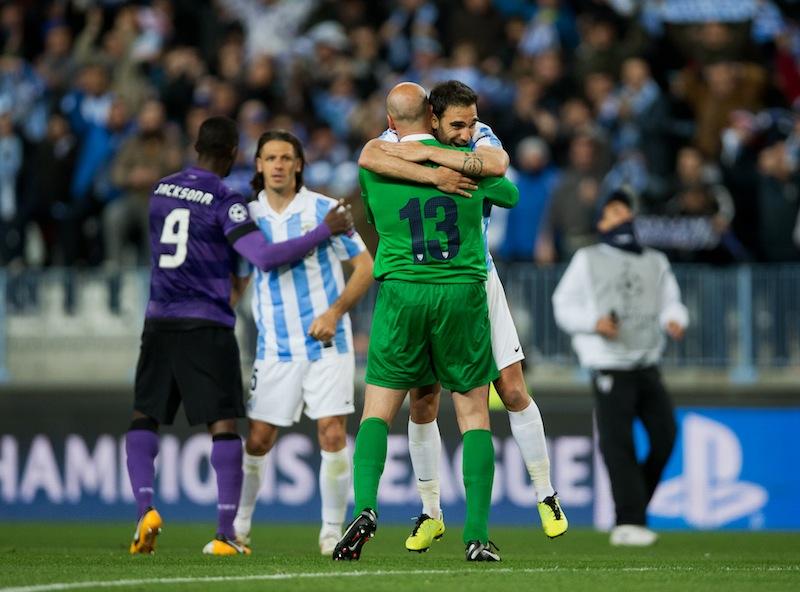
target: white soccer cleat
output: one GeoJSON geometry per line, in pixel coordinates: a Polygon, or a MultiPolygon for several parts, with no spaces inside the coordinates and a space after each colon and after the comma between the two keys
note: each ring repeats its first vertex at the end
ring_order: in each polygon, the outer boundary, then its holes
{"type": "Polygon", "coordinates": [[[611,532],[610,541],[611,546],[627,546],[644,547],[653,545],[657,540],[658,536],[655,532],[641,525],[624,524],[616,526],[611,532]]]}

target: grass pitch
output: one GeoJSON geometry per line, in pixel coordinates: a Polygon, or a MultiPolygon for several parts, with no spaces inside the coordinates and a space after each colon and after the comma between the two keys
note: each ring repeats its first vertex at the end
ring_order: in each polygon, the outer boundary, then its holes
{"type": "Polygon", "coordinates": [[[10,522],[3,525],[0,543],[0,592],[41,592],[67,590],[175,590],[196,592],[213,589],[229,592],[259,590],[364,590],[369,591],[412,590],[496,592],[500,590],[569,591],[694,590],[751,591],[800,590],[800,533],[664,533],[655,547],[644,549],[610,548],[606,535],[586,530],[571,530],[562,538],[550,541],[536,528],[492,528],[492,537],[501,548],[502,564],[469,564],[464,561],[459,525],[453,524],[442,541],[425,554],[408,553],[402,545],[410,527],[380,526],[374,540],[365,546],[361,562],[335,563],[317,553],[317,526],[258,525],[253,531],[254,555],[228,558],[203,556],[200,549],[213,535],[213,526],[166,522],[155,556],[129,556],[127,549],[134,524],[60,524],[10,522]]]}

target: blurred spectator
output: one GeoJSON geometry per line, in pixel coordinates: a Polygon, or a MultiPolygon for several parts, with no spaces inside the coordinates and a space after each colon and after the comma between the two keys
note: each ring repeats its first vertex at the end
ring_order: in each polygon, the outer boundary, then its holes
{"type": "Polygon", "coordinates": [[[47,87],[51,102],[56,104],[67,91],[75,72],[75,63],[71,53],[72,43],[72,34],[66,23],[59,22],[52,25],[46,32],[44,52],[40,55],[36,62],[36,70],[47,87]]]}
{"type": "Polygon", "coordinates": [[[350,132],[350,118],[358,103],[354,82],[351,77],[346,74],[342,74],[331,82],[329,89],[315,94],[314,107],[320,119],[326,123],[339,139],[346,140],[350,132]]]}
{"type": "Polygon", "coordinates": [[[239,21],[246,31],[247,52],[249,57],[265,54],[279,58],[285,58],[290,51],[299,28],[317,4],[317,0],[219,0],[221,4],[235,18],[239,21]]]}
{"type": "Polygon", "coordinates": [[[256,100],[265,104],[269,111],[280,111],[283,105],[281,85],[277,78],[274,59],[265,54],[252,57],[247,64],[243,78],[240,84],[239,95],[242,101],[256,100]]]}
{"type": "Polygon", "coordinates": [[[571,141],[569,167],[565,169],[553,191],[553,196],[536,248],[536,259],[541,263],[549,263],[568,260],[579,248],[591,244],[595,239],[594,225],[600,192],[600,185],[605,171],[599,151],[598,139],[592,135],[584,133],[576,136],[571,141]]]}
{"type": "Polygon", "coordinates": [[[537,0],[532,8],[527,26],[520,43],[519,49],[523,54],[534,55],[545,51],[562,48],[570,50],[576,47],[579,41],[574,15],[562,0],[537,0]]]}
{"type": "Polygon", "coordinates": [[[775,40],[776,48],[774,59],[774,68],[777,86],[783,94],[787,103],[794,104],[800,96],[800,71],[798,67],[800,56],[800,29],[795,23],[790,26],[787,26],[775,40]]]}
{"type": "Polygon", "coordinates": [[[13,56],[17,56],[21,57],[26,55],[24,21],[23,7],[13,1],[0,6],[0,55],[13,56]]]}
{"type": "Polygon", "coordinates": [[[351,70],[359,97],[366,100],[373,92],[377,90],[388,77],[390,72],[388,66],[380,59],[380,44],[377,32],[368,26],[360,26],[349,32],[350,45],[353,49],[353,55],[351,61],[351,70]]]}
{"type": "Polygon", "coordinates": [[[719,62],[704,67],[702,79],[696,73],[689,70],[682,72],[679,81],[680,91],[693,107],[696,120],[696,128],[695,143],[707,157],[715,158],[719,156],[721,131],[726,127],[732,112],[739,109],[756,110],[762,106],[762,97],[766,82],[766,73],[763,67],[750,63],[744,64],[729,62],[719,62]]]}
{"type": "Polygon", "coordinates": [[[387,48],[389,65],[396,71],[401,72],[406,70],[411,64],[412,52],[412,40],[422,37],[436,38],[436,25],[439,18],[439,11],[435,3],[427,0],[397,0],[394,9],[382,26],[380,32],[381,37],[387,48]]]}
{"type": "Polygon", "coordinates": [[[651,246],[670,253],[672,259],[688,262],[721,264],[745,259],[749,256],[729,230],[730,222],[730,203],[720,199],[721,195],[714,193],[712,186],[704,183],[697,183],[683,187],[667,205],[662,216],[640,216],[636,223],[637,236],[643,245],[651,246]]]}
{"type": "Polygon", "coordinates": [[[649,172],[661,178],[665,178],[672,166],[670,135],[691,133],[691,128],[680,131],[671,118],[668,103],[651,74],[649,66],[646,61],[640,58],[629,58],[622,65],[622,84],[617,94],[613,109],[614,113],[613,148],[618,151],[634,148],[642,152],[649,172]]]}
{"type": "Polygon", "coordinates": [[[25,139],[32,141],[37,141],[43,137],[46,131],[47,111],[45,82],[25,59],[10,54],[4,55],[0,54],[0,101],[3,105],[2,110],[8,111],[14,125],[23,132],[25,139]]]}
{"type": "Polygon", "coordinates": [[[767,261],[775,262],[800,260],[800,253],[793,240],[794,229],[800,203],[798,187],[798,173],[797,162],[790,153],[786,142],[778,142],[760,152],[758,164],[759,177],[758,186],[758,205],[759,223],[758,228],[759,244],[762,255],[767,261]]]}
{"type": "Polygon", "coordinates": [[[357,167],[353,166],[352,156],[344,143],[342,143],[330,126],[322,125],[315,128],[311,133],[305,149],[306,165],[304,173],[305,183],[309,188],[338,198],[349,196],[358,186],[357,167]]]}
{"type": "Polygon", "coordinates": [[[558,130],[558,119],[554,114],[541,106],[542,84],[533,77],[525,76],[517,80],[513,103],[510,111],[502,116],[496,128],[500,136],[504,138],[510,145],[517,145],[523,138],[533,135],[540,136],[550,143],[555,141],[558,130]]]}
{"type": "MultiPolygon", "coordinates": [[[[87,230],[85,224],[91,219],[109,202],[119,196],[119,189],[111,182],[111,165],[129,131],[130,118],[127,106],[121,99],[116,99],[111,102],[107,118],[102,124],[94,122],[89,124],[81,139],[75,169],[70,188],[71,200],[69,206],[65,209],[62,224],[62,233],[65,264],[70,265],[82,259],[97,263],[102,257],[96,245],[99,241],[90,242],[91,248],[87,250],[83,248],[87,230]]],[[[94,229],[93,234],[99,234],[98,230],[94,229]]]]}
{"type": "Polygon", "coordinates": [[[269,112],[263,103],[256,99],[251,99],[241,105],[237,121],[240,134],[239,148],[236,160],[229,175],[225,179],[226,185],[245,196],[249,196],[253,192],[250,183],[253,176],[254,157],[259,137],[268,130],[268,120],[269,112]]]}
{"type": "MultiPolygon", "coordinates": [[[[437,40],[427,37],[417,37],[412,42],[412,61],[409,67],[402,76],[402,79],[418,83],[425,88],[430,88],[444,78],[442,71],[444,64],[441,45],[437,40]]],[[[389,86],[384,83],[384,87],[389,86]]]]}
{"type": "Polygon", "coordinates": [[[327,21],[334,21],[340,23],[348,33],[352,33],[354,29],[365,27],[373,29],[384,20],[387,9],[382,3],[372,2],[368,0],[321,0],[305,22],[305,30],[311,29],[316,24],[327,21]]]}
{"type": "Polygon", "coordinates": [[[550,161],[550,153],[547,143],[535,136],[521,140],[516,150],[517,162],[517,174],[514,180],[520,192],[520,201],[514,209],[512,215],[507,216],[504,239],[499,252],[501,259],[515,261],[533,261],[538,232],[555,186],[558,181],[558,170],[550,161]]]}
{"type": "Polygon", "coordinates": [[[63,264],[64,260],[61,248],[63,230],[60,223],[63,219],[70,200],[69,190],[74,170],[77,151],[77,140],[70,130],[68,122],[62,114],[56,112],[49,117],[47,133],[44,139],[34,146],[32,160],[27,175],[25,197],[20,205],[17,227],[20,235],[20,249],[24,247],[28,227],[31,222],[36,224],[44,242],[45,247],[44,264],[58,263],[63,264]]]}
{"type": "Polygon", "coordinates": [[[135,110],[142,102],[149,92],[149,83],[140,70],[140,65],[134,54],[134,45],[138,36],[138,27],[136,17],[136,6],[123,6],[116,14],[112,28],[103,34],[103,22],[104,16],[102,8],[95,6],[88,11],[85,27],[74,43],[73,56],[78,65],[101,67],[105,69],[106,75],[111,74],[110,89],[116,94],[124,98],[130,107],[135,110]],[[101,37],[101,47],[97,46],[97,39],[101,37]]]}
{"type": "Polygon", "coordinates": [[[7,110],[0,113],[0,223],[5,227],[11,224],[17,213],[17,190],[18,176],[22,167],[22,143],[20,139],[15,133],[10,112],[7,110]]]}
{"type": "Polygon", "coordinates": [[[158,93],[165,107],[167,116],[170,121],[181,122],[192,105],[195,87],[199,78],[203,75],[205,69],[197,53],[194,49],[186,47],[177,47],[166,53],[163,59],[157,79],[158,93]]]}
{"type": "Polygon", "coordinates": [[[106,68],[98,64],[91,64],[83,67],[79,72],[76,86],[64,97],[60,104],[60,108],[68,118],[72,129],[80,138],[84,137],[92,126],[102,126],[106,124],[113,99],[113,95],[109,90],[109,81],[106,68]]]}
{"type": "Polygon", "coordinates": [[[504,32],[504,22],[492,5],[491,0],[461,0],[460,5],[449,13],[446,19],[446,27],[445,40],[451,46],[457,46],[463,43],[469,43],[473,45],[479,61],[493,56],[495,49],[502,40],[504,32]]]}
{"type": "Polygon", "coordinates": [[[672,187],[673,195],[660,209],[656,215],[641,215],[637,220],[637,234],[643,244],[667,251],[674,260],[721,264],[748,259],[752,256],[730,230],[736,212],[734,203],[728,190],[721,182],[721,173],[714,164],[706,162],[701,152],[696,148],[687,145],[679,151],[676,164],[677,173],[672,187]]]}
{"type": "Polygon", "coordinates": [[[531,59],[531,73],[542,86],[541,105],[553,112],[557,111],[561,104],[571,96],[575,94],[570,82],[565,75],[562,54],[555,50],[541,52],[531,59]]]}
{"type": "Polygon", "coordinates": [[[112,182],[121,192],[120,196],[105,207],[102,218],[104,243],[106,251],[105,263],[111,268],[118,269],[124,262],[123,252],[131,231],[135,231],[138,238],[139,249],[134,261],[139,265],[149,260],[148,230],[149,226],[149,196],[156,181],[180,168],[181,160],[179,145],[169,129],[165,128],[166,120],[164,108],[160,101],[150,100],[144,104],[138,116],[136,133],[123,143],[111,165],[112,182]]]}
{"type": "Polygon", "coordinates": [[[731,113],[729,126],[723,131],[721,140],[722,144],[720,162],[724,183],[731,194],[737,214],[733,221],[733,231],[742,242],[746,249],[752,253],[759,255],[760,248],[758,238],[759,227],[758,206],[758,172],[757,168],[758,154],[762,147],[756,114],[745,111],[735,111],[731,113]]]}
{"type": "Polygon", "coordinates": [[[600,72],[612,76],[617,76],[622,62],[625,56],[625,50],[619,37],[616,22],[607,16],[601,15],[588,15],[582,23],[584,29],[580,43],[575,52],[575,76],[578,81],[584,81],[590,73],[600,72]]]}
{"type": "Polygon", "coordinates": [[[218,49],[217,55],[216,74],[222,80],[234,84],[238,84],[244,70],[244,47],[238,40],[230,39],[218,49]]]}

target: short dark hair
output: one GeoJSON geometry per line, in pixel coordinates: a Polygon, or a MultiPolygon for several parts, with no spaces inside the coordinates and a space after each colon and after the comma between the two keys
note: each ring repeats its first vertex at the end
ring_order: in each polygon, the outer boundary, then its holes
{"type": "Polygon", "coordinates": [[[618,189],[610,193],[603,203],[601,209],[613,202],[619,202],[626,206],[629,209],[633,210],[634,208],[633,198],[629,190],[625,189],[618,189]]]}
{"type": "Polygon", "coordinates": [[[429,99],[434,115],[441,117],[447,108],[452,106],[461,107],[468,107],[478,103],[478,96],[469,86],[457,80],[450,80],[436,85],[430,92],[429,99]]]}
{"type": "MultiPolygon", "coordinates": [[[[294,189],[299,190],[303,184],[303,170],[305,167],[305,159],[302,144],[298,137],[286,130],[282,129],[278,129],[265,132],[259,137],[255,154],[254,160],[258,158],[263,147],[267,143],[271,141],[282,141],[290,143],[294,149],[295,155],[301,162],[302,166],[295,176],[296,185],[294,189]]],[[[262,174],[256,170],[250,184],[256,195],[265,188],[262,174]]]]}
{"type": "Polygon", "coordinates": [[[239,135],[236,124],[232,119],[222,116],[215,116],[207,119],[201,124],[195,145],[195,149],[199,155],[217,159],[230,159],[234,148],[238,147],[239,135]]]}

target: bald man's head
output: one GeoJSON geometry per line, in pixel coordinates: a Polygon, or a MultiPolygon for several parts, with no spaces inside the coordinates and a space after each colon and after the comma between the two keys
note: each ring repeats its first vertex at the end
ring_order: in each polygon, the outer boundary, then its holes
{"type": "Polygon", "coordinates": [[[419,84],[404,82],[395,86],[389,93],[386,100],[387,113],[395,125],[406,126],[415,124],[429,126],[430,107],[425,90],[419,84]]]}

